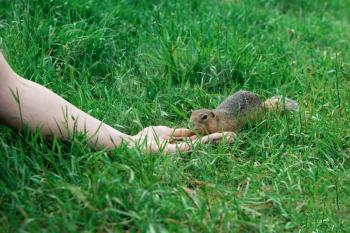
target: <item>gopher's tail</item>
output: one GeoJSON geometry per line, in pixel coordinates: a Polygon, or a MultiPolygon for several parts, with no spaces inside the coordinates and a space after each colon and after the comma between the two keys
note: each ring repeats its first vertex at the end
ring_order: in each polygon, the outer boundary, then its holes
{"type": "Polygon", "coordinates": [[[264,107],[270,110],[285,110],[289,112],[298,112],[299,110],[299,105],[297,102],[297,101],[290,99],[286,97],[278,96],[273,96],[265,101],[264,103],[264,107]]]}

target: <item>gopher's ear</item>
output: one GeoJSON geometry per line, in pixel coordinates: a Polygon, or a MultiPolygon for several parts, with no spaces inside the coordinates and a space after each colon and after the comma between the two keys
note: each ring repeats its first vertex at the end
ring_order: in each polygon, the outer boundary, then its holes
{"type": "Polygon", "coordinates": [[[215,118],[216,115],[215,114],[212,110],[210,113],[210,114],[212,118],[215,118]]]}

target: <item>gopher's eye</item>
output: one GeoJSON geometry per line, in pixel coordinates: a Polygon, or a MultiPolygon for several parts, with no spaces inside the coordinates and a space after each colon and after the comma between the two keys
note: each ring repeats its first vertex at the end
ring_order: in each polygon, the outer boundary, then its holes
{"type": "Polygon", "coordinates": [[[207,120],[208,119],[208,115],[206,114],[202,116],[202,120],[207,120]]]}

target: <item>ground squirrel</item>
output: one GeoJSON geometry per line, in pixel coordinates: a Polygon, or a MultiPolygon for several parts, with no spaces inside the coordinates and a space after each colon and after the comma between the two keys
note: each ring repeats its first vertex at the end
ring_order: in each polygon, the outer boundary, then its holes
{"type": "Polygon", "coordinates": [[[274,96],[268,99],[263,103],[258,96],[258,95],[252,92],[241,90],[230,96],[215,109],[201,109],[193,111],[190,118],[190,122],[194,125],[195,129],[201,134],[214,133],[214,132],[227,131],[236,132],[250,120],[255,120],[259,115],[263,116],[266,109],[284,109],[287,111],[298,111],[299,107],[297,102],[291,99],[280,96],[274,96]]]}

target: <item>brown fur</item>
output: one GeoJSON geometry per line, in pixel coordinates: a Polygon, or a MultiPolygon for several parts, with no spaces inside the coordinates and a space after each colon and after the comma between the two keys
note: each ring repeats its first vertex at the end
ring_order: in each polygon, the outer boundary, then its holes
{"type": "MultiPolygon", "coordinates": [[[[255,93],[247,91],[239,91],[229,97],[215,109],[200,109],[192,112],[190,120],[196,130],[201,134],[210,134],[215,132],[226,131],[236,132],[249,121],[258,121],[265,116],[264,115],[266,109],[275,109],[279,107],[282,97],[278,96],[275,96],[262,103],[259,97],[255,93]]],[[[298,104],[291,99],[285,98],[285,109],[291,111],[298,110],[298,104]]]]}

